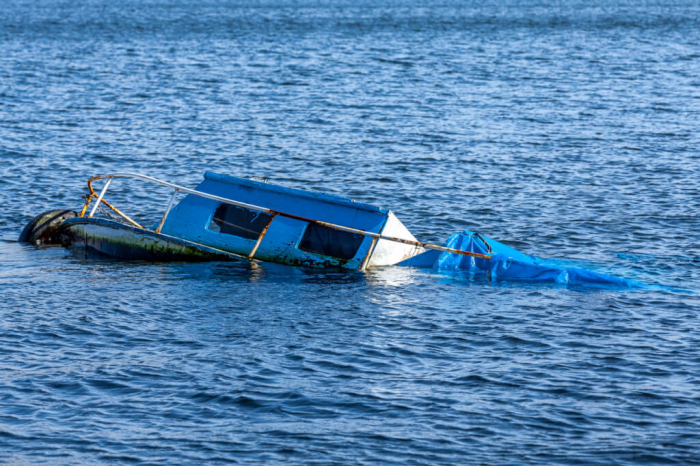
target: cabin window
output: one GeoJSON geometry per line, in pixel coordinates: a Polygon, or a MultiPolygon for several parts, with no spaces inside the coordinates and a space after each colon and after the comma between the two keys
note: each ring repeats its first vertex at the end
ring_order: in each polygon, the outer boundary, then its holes
{"type": "Polygon", "coordinates": [[[260,212],[250,210],[228,204],[220,204],[216,210],[212,219],[209,225],[209,230],[220,233],[232,235],[248,239],[257,240],[265,227],[271,219],[270,215],[260,212]]]}
{"type": "Polygon", "coordinates": [[[363,235],[356,234],[337,230],[316,224],[309,224],[299,244],[299,249],[304,251],[333,257],[344,260],[349,260],[355,256],[364,238],[363,235]]]}

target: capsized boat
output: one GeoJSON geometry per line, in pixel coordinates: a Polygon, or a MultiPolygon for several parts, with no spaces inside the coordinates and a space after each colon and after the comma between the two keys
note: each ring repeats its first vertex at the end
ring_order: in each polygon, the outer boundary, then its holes
{"type": "Polygon", "coordinates": [[[49,244],[58,243],[100,255],[129,260],[172,261],[234,260],[275,262],[294,266],[331,267],[359,270],[390,265],[439,269],[467,270],[473,273],[481,273],[495,280],[514,280],[630,287],[642,285],[636,282],[582,269],[567,267],[525,254],[497,241],[469,231],[455,233],[443,246],[418,241],[390,210],[334,195],[290,188],[252,179],[245,179],[206,171],[203,180],[194,190],[147,176],[130,173],[117,173],[89,178],[85,205],[80,212],[65,210],[48,211],[34,218],[21,233],[19,241],[49,244]],[[130,178],[170,188],[173,192],[158,223],[146,228],[104,199],[114,178],[130,178]],[[106,180],[98,195],[92,186],[97,180],[106,180]],[[106,218],[95,216],[99,209],[107,214],[106,218]]]}

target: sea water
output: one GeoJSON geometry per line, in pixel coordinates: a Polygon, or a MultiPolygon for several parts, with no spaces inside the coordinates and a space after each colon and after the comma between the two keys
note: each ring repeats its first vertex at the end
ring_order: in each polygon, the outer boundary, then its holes
{"type": "MultiPolygon", "coordinates": [[[[11,463],[215,463],[222,462],[376,464],[691,463],[700,461],[700,298],[700,127],[700,2],[551,1],[363,1],[12,1],[0,7],[0,461],[11,463]],[[529,253],[648,283],[681,289],[609,290],[489,281],[482,277],[397,267],[355,272],[240,263],[147,263],[89,259],[61,247],[36,247],[15,242],[23,226],[36,214],[53,208],[81,208],[88,176],[133,171],[194,188],[206,169],[242,177],[260,176],[285,186],[333,193],[392,209],[420,240],[440,243],[457,230],[476,231],[529,253]]],[[[170,193],[152,185],[118,180],[106,198],[138,219],[159,219],[170,193]]]]}

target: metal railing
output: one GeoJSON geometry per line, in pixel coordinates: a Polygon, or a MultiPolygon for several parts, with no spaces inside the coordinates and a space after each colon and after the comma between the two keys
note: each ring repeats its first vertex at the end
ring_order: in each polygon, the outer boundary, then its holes
{"type": "Polygon", "coordinates": [[[389,236],[308,218],[229,199],[177,185],[148,176],[131,173],[116,173],[107,175],[92,177],[87,182],[90,193],[79,216],[83,218],[93,198],[98,198],[88,217],[89,219],[95,214],[98,207],[101,203],[105,205],[134,226],[141,229],[148,230],[136,222],[104,199],[105,194],[114,178],[133,178],[167,187],[174,190],[173,194],[170,198],[158,226],[154,232],[159,234],[171,210],[177,194],[181,192],[254,211],[266,213],[271,216],[267,224],[261,232],[253,248],[247,257],[252,260],[271,223],[277,215],[306,222],[310,224],[315,224],[340,231],[351,233],[373,238],[372,244],[359,269],[363,271],[366,266],[378,240],[383,240],[410,245],[417,247],[484,259],[491,259],[490,255],[476,253],[449,248],[442,246],[389,236]],[[108,179],[99,194],[96,194],[92,186],[93,181],[108,179]]]}

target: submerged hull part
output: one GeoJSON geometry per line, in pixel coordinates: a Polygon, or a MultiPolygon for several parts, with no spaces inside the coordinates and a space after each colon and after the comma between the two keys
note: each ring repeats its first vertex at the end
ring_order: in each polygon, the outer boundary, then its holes
{"type": "Polygon", "coordinates": [[[102,219],[75,218],[67,220],[64,224],[64,241],[74,247],[83,248],[88,252],[104,256],[126,260],[169,261],[218,261],[247,260],[247,258],[201,245],[188,241],[102,219]]]}

